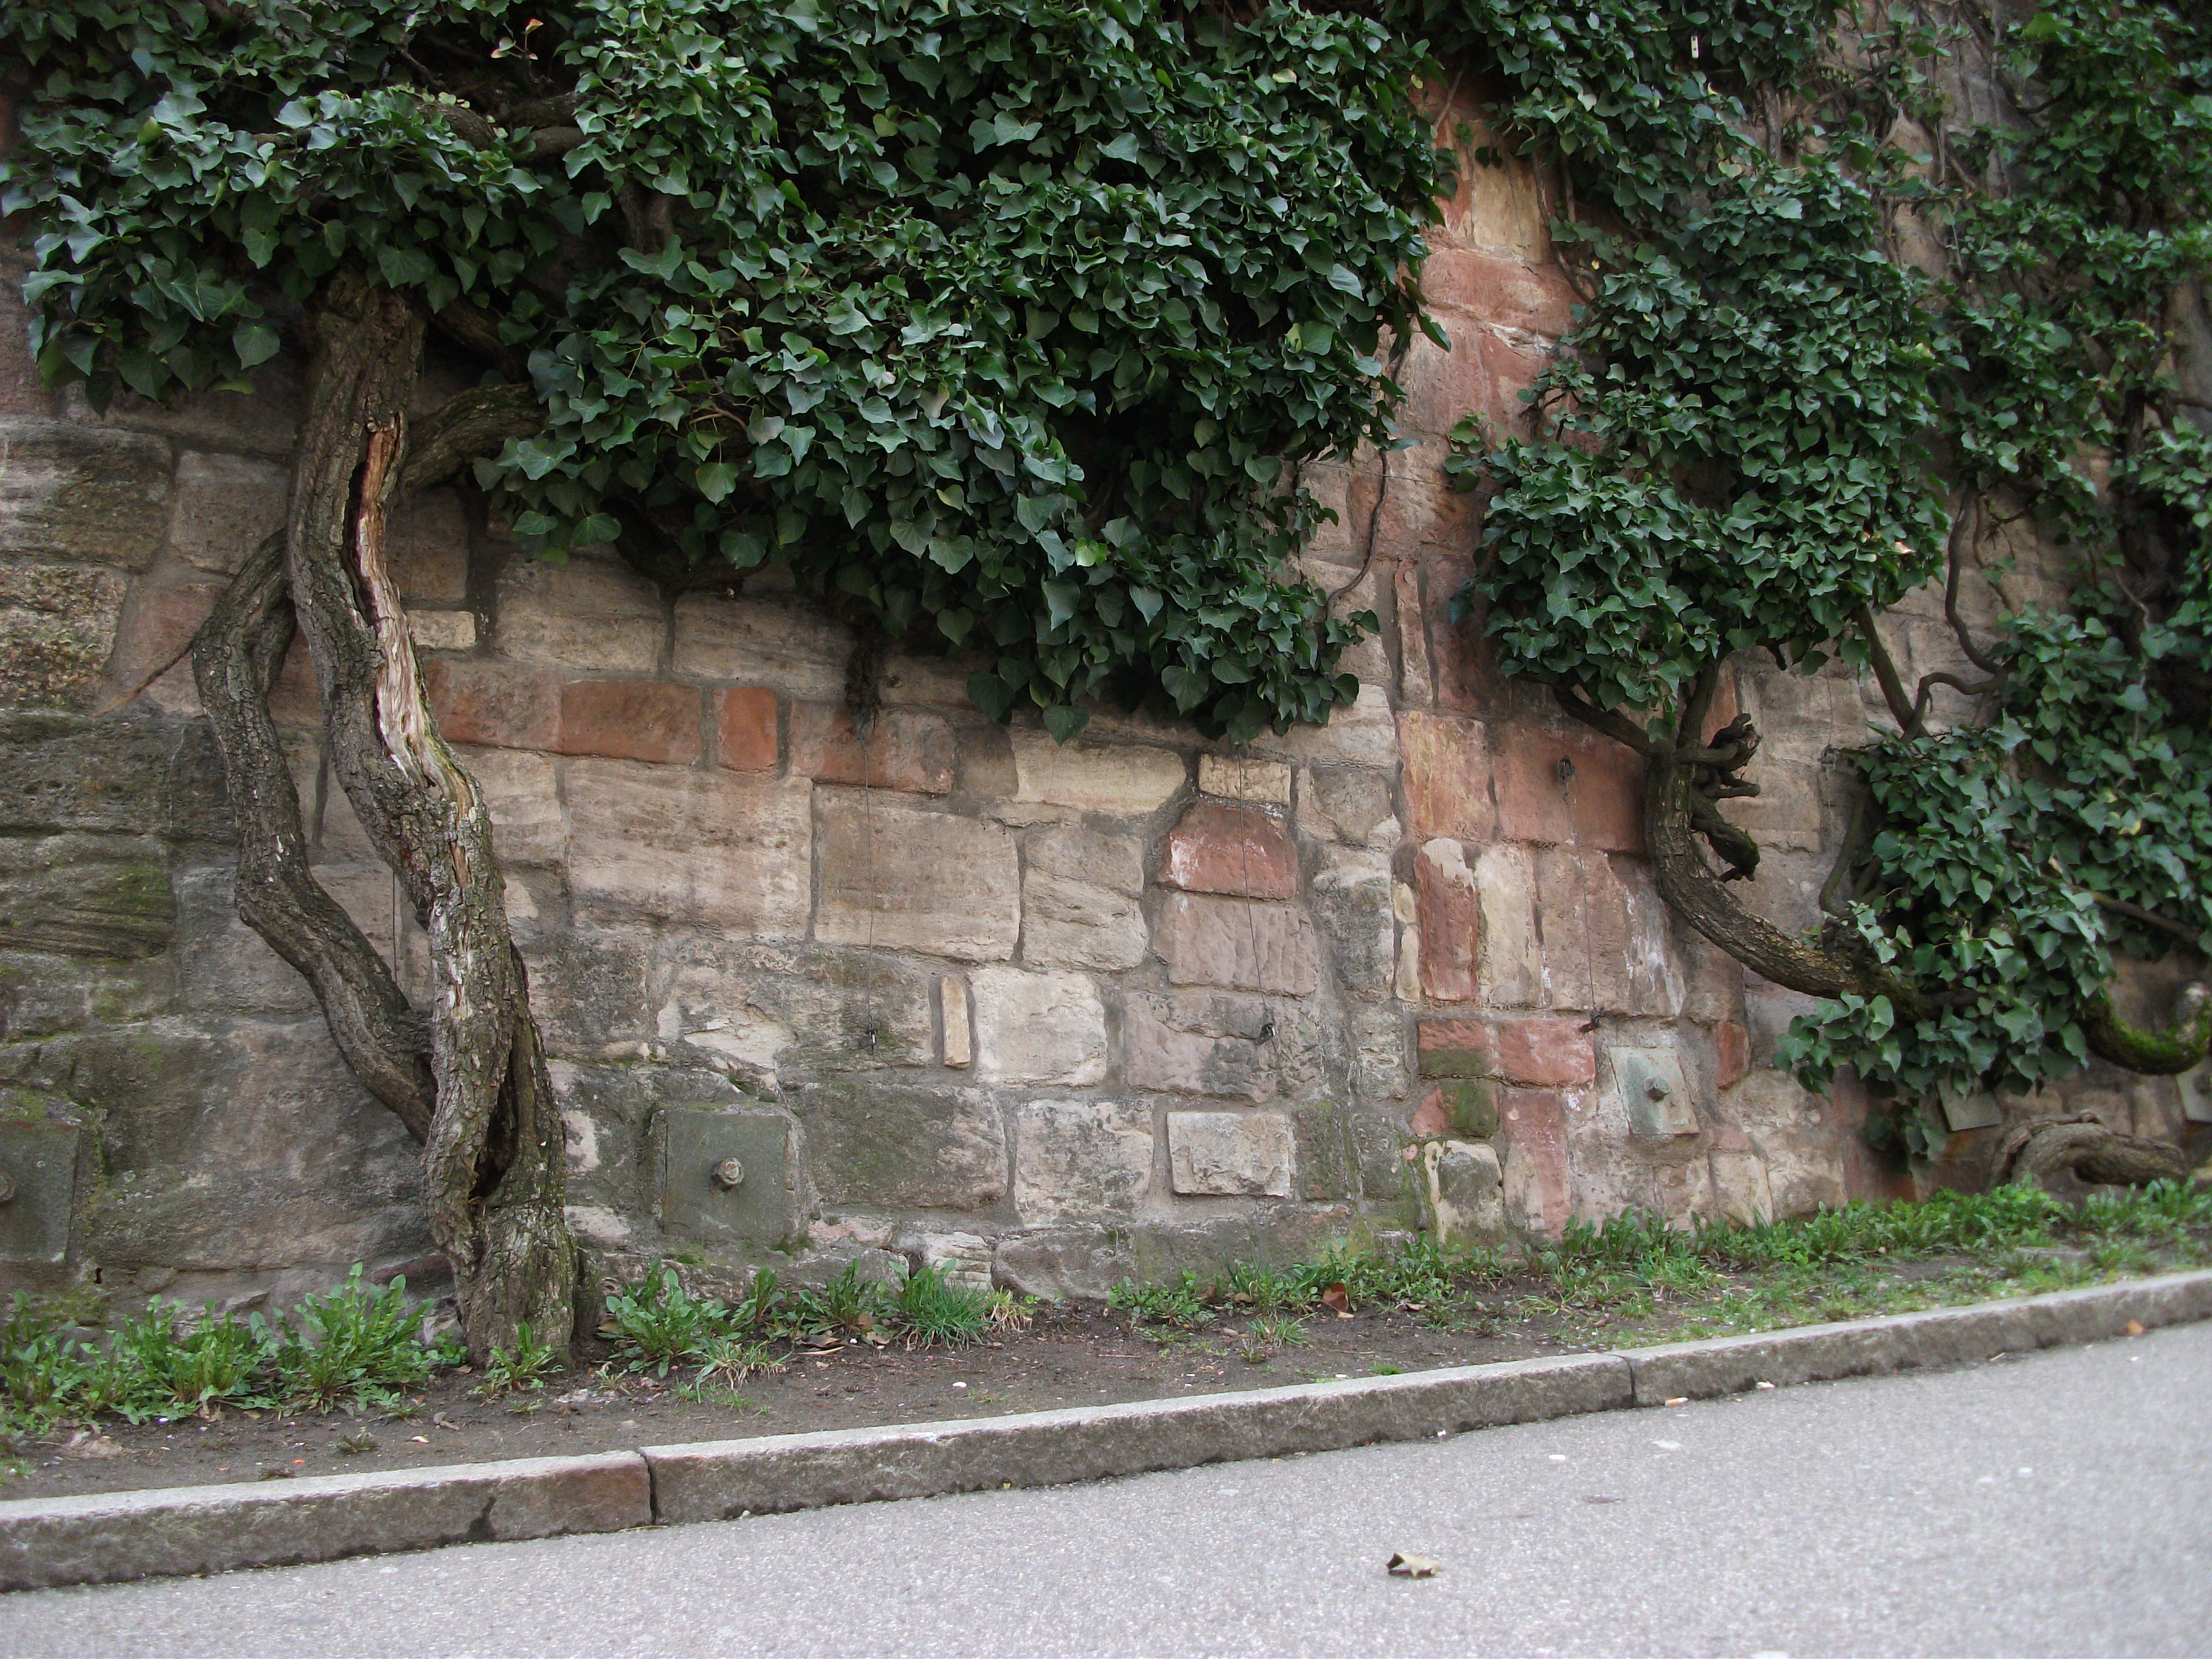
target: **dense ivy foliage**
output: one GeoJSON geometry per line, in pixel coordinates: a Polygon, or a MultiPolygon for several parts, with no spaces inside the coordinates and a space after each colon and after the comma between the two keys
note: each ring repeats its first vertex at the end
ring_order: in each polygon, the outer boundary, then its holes
{"type": "Polygon", "coordinates": [[[1796,1025],[1784,1054],[1814,1083],[1848,1062],[1880,1091],[1929,1103],[1943,1091],[2033,1085],[2085,1061],[2084,1009],[2111,986],[2115,957],[2212,946],[2212,738],[2206,717],[2212,446],[2175,393],[2167,307],[2211,268],[2212,27],[2198,11],[2146,1],[2049,0],[2010,29],[1965,8],[1930,20],[1900,8],[1868,31],[1827,4],[1614,2],[1589,9],[1455,8],[1462,44],[1512,88],[1503,131],[1556,166],[1583,210],[1559,239],[1587,302],[1522,434],[1462,427],[1455,471],[1492,489],[1477,582],[1502,666],[1663,732],[1733,653],[1756,648],[1809,672],[1834,653],[1870,665],[1875,618],[1999,514],[2025,517],[2080,559],[2069,611],[2016,614],[1972,650],[1986,671],[1970,717],[1944,733],[1918,723],[1861,756],[1875,830],[1850,849],[1841,943],[1903,975],[1922,1006],[1905,1012],[1884,995],[1842,996],[1796,1025]],[[1962,64],[2012,89],[2005,120],[1983,125],[1946,106],[1962,64]],[[1896,252],[1908,216],[1938,252],[1908,264],[1896,252]]]}
{"type": "Polygon", "coordinates": [[[1287,568],[1320,511],[1295,482],[1299,462],[1382,436],[1395,392],[1376,356],[1384,327],[1403,333],[1440,156],[1412,98],[1416,50],[1370,20],[1274,6],[1244,23],[1178,17],[1145,0],[1086,6],[982,0],[583,0],[566,4],[7,0],[0,31],[38,74],[8,198],[34,223],[40,351],[49,376],[160,398],[231,378],[276,352],[283,319],[341,264],[357,263],[482,345],[489,325],[544,406],[544,429],[483,465],[480,475],[534,549],[619,541],[664,577],[712,582],[779,559],[842,608],[920,646],[979,652],[973,695],[994,716],[1029,704],[1066,736],[1097,697],[1158,698],[1215,733],[1324,720],[1357,686],[1335,664],[1358,629],[1287,568]]]}

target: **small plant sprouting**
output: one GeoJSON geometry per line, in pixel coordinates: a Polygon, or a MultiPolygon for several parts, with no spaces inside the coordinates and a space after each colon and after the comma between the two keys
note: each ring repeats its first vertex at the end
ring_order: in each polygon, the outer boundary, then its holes
{"type": "Polygon", "coordinates": [[[474,1391],[481,1397],[489,1399],[542,1389],[546,1379],[562,1370],[560,1354],[551,1345],[537,1340],[527,1321],[517,1325],[515,1347],[511,1351],[498,1347],[491,1349],[485,1367],[483,1378],[474,1391]]]}

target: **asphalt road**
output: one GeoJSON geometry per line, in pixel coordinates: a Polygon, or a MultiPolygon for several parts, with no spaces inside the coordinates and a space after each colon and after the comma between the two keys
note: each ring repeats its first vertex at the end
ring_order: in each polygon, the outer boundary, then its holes
{"type": "Polygon", "coordinates": [[[700,1655],[1671,1654],[2208,1655],[2212,1635],[2212,1325],[1939,1374],[1821,1385],[1278,1462],[1227,1465],[1082,1486],[876,1504],[660,1531],[459,1549],[307,1568],[0,1597],[0,1655],[700,1655]],[[1442,1574],[1420,1583],[1385,1576],[1394,1549],[1439,1558],[1442,1574]]]}

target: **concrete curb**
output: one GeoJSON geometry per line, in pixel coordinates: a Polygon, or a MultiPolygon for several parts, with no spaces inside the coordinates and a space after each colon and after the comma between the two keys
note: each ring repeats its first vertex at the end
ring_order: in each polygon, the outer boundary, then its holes
{"type": "Polygon", "coordinates": [[[2212,1318],[2212,1270],[2036,1297],[1703,1342],[968,1421],[704,1443],[589,1455],[441,1467],[410,1471],[0,1503],[0,1591],[300,1564],[479,1541],[503,1541],[1015,1486],[1035,1486],[1438,1435],[1779,1385],[1937,1367],[2212,1318]]]}

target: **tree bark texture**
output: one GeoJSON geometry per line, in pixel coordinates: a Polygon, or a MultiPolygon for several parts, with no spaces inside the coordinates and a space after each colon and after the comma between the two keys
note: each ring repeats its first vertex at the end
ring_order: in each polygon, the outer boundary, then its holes
{"type": "MultiPolygon", "coordinates": [[[[431,1234],[453,1267],[460,1315],[474,1354],[514,1343],[519,1325],[561,1349],[573,1340],[575,1258],[563,1215],[565,1147],[522,962],[509,933],[489,813],[476,784],[435,730],[385,554],[385,516],[407,470],[406,405],[418,374],[425,322],[410,301],[343,271],[331,279],[306,319],[313,354],[284,548],[285,585],[316,670],[331,766],[371,842],[403,884],[428,939],[433,988],[427,1022],[409,1010],[374,951],[307,873],[296,799],[265,710],[268,612],[281,602],[270,577],[237,583],[224,605],[236,615],[210,636],[204,674],[241,836],[240,915],[295,963],[287,942],[316,966],[302,969],[350,1023],[331,1021],[350,1063],[423,1141],[423,1200],[431,1234]],[[425,1048],[429,1110],[421,1110],[425,1048]]],[[[448,422],[433,447],[438,471],[451,465],[448,422]]]]}
{"type": "Polygon", "coordinates": [[[2189,1173],[2186,1158],[2176,1145],[2118,1133],[2086,1114],[2066,1117],[2037,1118],[2015,1125],[2001,1146],[1996,1164],[1998,1183],[2043,1187],[2063,1172],[2069,1172],[2083,1182],[2094,1184],[2140,1185],[2160,1180],[2184,1181],[2189,1173]]]}

